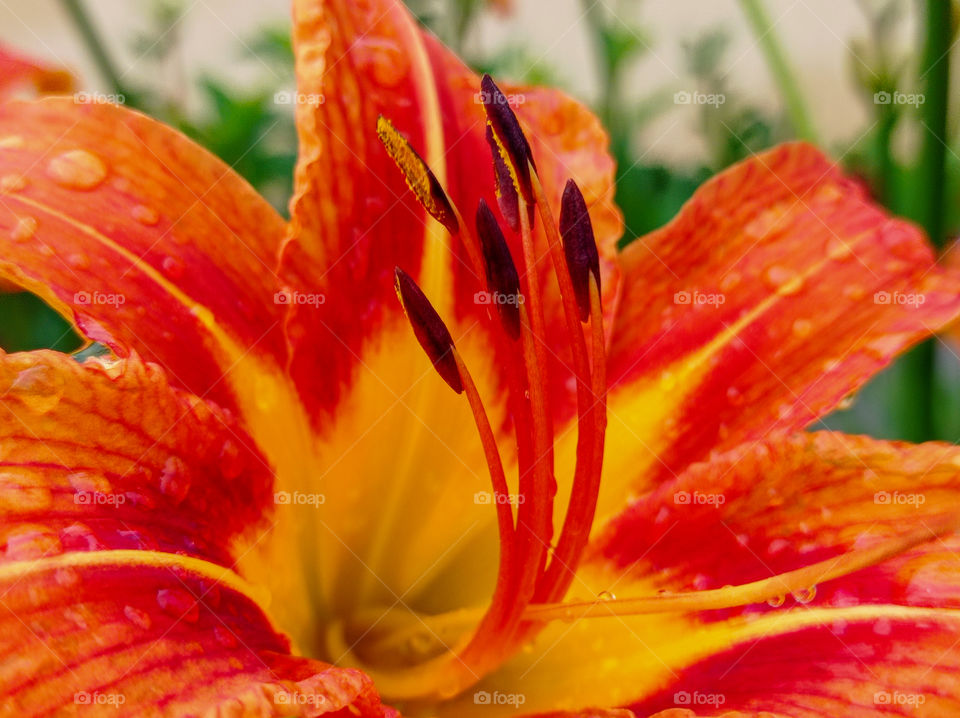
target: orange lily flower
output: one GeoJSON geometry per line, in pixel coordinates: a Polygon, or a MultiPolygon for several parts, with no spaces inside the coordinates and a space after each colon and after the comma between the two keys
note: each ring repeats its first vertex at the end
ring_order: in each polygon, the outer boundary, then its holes
{"type": "Polygon", "coordinates": [[[960,315],[960,281],[939,268],[920,232],[877,208],[816,149],[792,143],[754,158],[707,182],[673,222],[617,254],[620,217],[612,201],[613,166],[597,119],[558,91],[499,87],[475,76],[392,0],[295,0],[300,155],[289,224],[229,168],[170,128],[122,107],[57,99],[0,105],[0,275],[43,297],[110,353],[72,357],[47,350],[0,356],[0,639],[2,708],[15,715],[392,715],[430,716],[711,714],[872,715],[889,707],[940,716],[960,712],[956,558],[960,449],[803,431],[903,350],[960,315]]]}

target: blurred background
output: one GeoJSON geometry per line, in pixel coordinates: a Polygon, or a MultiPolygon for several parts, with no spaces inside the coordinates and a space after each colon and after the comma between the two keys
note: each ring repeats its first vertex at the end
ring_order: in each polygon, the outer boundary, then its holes
{"type": "MultiPolygon", "coordinates": [[[[947,247],[960,228],[960,142],[949,98],[953,96],[957,3],[950,0],[460,0],[408,0],[412,12],[471,64],[500,78],[559,86],[591,105],[607,125],[618,164],[618,201],[626,216],[625,243],[668,221],[702,181],[730,164],[781,141],[800,137],[820,144],[865,184],[879,202],[922,225],[939,248],[947,247]]],[[[285,213],[296,149],[291,107],[274,103],[274,93],[294,88],[289,31],[289,0],[240,3],[229,0],[0,0],[0,43],[75,72],[83,91],[121,96],[124,102],[180,128],[233,166],[285,213]]],[[[952,340],[937,338],[915,349],[824,422],[827,426],[887,438],[960,440],[960,360],[952,340]]],[[[0,294],[0,347],[9,352],[48,346],[70,352],[81,344],[65,323],[30,294],[0,294]]]]}

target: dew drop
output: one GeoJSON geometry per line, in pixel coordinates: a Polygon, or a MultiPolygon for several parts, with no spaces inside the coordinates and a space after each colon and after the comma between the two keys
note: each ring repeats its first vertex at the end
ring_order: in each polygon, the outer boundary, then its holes
{"type": "Polygon", "coordinates": [[[873,624],[873,631],[876,635],[885,636],[889,636],[892,631],[892,625],[889,619],[885,618],[880,618],[873,624]]]}
{"type": "Polygon", "coordinates": [[[801,318],[794,321],[792,327],[792,331],[795,336],[802,339],[807,337],[812,333],[813,325],[810,320],[801,318]]]}
{"type": "Polygon", "coordinates": [[[219,456],[219,464],[221,472],[226,479],[233,479],[240,475],[243,469],[243,464],[241,455],[238,445],[232,440],[227,438],[222,447],[219,456]]]}
{"type": "MultiPolygon", "coordinates": [[[[152,625],[152,621],[148,613],[133,606],[128,605],[124,607],[124,614],[127,619],[137,627],[143,630],[149,630],[152,625]]],[[[159,603],[159,594],[158,601],[159,603]]]]}
{"type": "Polygon", "coordinates": [[[160,479],[160,491],[177,505],[185,499],[190,489],[190,479],[183,461],[179,457],[171,456],[165,462],[160,479]]]}
{"type": "Polygon", "coordinates": [[[817,587],[814,585],[798,591],[792,594],[795,601],[801,604],[807,604],[814,600],[817,594],[817,587]]]}
{"type": "Polygon", "coordinates": [[[68,189],[85,190],[93,189],[103,182],[107,174],[107,167],[101,159],[87,150],[77,149],[60,154],[49,161],[46,168],[48,175],[58,184],[68,189]]]}
{"type": "Polygon", "coordinates": [[[772,607],[777,608],[783,606],[785,602],[785,595],[778,595],[767,599],[767,604],[772,607]]]}
{"type": "Polygon", "coordinates": [[[67,261],[74,268],[83,270],[89,268],[90,264],[90,260],[87,255],[79,253],[75,253],[68,256],[67,261]]]}
{"type": "Polygon", "coordinates": [[[82,630],[88,630],[89,627],[85,618],[81,613],[76,610],[71,608],[64,609],[63,615],[77,627],[82,630]]]}
{"type": "Polygon", "coordinates": [[[66,478],[71,487],[79,492],[100,493],[109,493],[112,487],[108,479],[100,474],[84,471],[70,473],[66,478]]]}
{"type": "Polygon", "coordinates": [[[167,256],[161,261],[161,268],[164,273],[165,274],[172,279],[178,279],[182,277],[185,270],[185,266],[183,261],[177,257],[167,256]]]}
{"type": "Polygon", "coordinates": [[[610,591],[605,590],[599,593],[597,597],[599,601],[609,601],[616,600],[615,594],[610,591]]]}
{"type": "Polygon", "coordinates": [[[845,285],[842,292],[845,297],[854,301],[859,301],[863,299],[866,294],[866,290],[862,285],[856,284],[845,285]]]}
{"type": "Polygon", "coordinates": [[[13,560],[31,560],[51,555],[62,553],[62,545],[58,536],[51,531],[43,527],[34,527],[28,526],[8,535],[5,556],[13,560]]]}
{"type": "Polygon", "coordinates": [[[216,625],[213,631],[214,637],[219,644],[227,648],[235,648],[238,644],[238,640],[234,633],[224,626],[222,625],[216,625]]]}
{"type": "Polygon", "coordinates": [[[0,178],[0,193],[9,193],[21,191],[27,186],[27,182],[26,178],[18,174],[9,174],[0,178]]]}
{"type": "Polygon", "coordinates": [[[189,593],[181,589],[160,589],[157,593],[157,603],[164,612],[173,617],[189,623],[195,623],[199,618],[199,605],[189,593]]]}
{"type": "Polygon", "coordinates": [[[778,292],[778,294],[786,296],[796,294],[802,289],[803,283],[803,279],[795,270],[779,265],[773,265],[766,270],[764,278],[770,287],[778,292]]]}
{"type": "Polygon", "coordinates": [[[134,207],[131,212],[134,219],[144,225],[149,226],[153,226],[158,223],[160,217],[158,212],[152,208],[146,205],[139,204],[134,207]]]}
{"type": "Polygon", "coordinates": [[[61,587],[70,589],[75,588],[81,583],[81,577],[79,572],[72,568],[59,568],[54,573],[54,580],[61,587]]]}
{"type": "Polygon", "coordinates": [[[729,292],[741,283],[741,275],[737,272],[730,272],[725,274],[720,281],[719,287],[722,292],[729,292]]]}
{"type": "Polygon", "coordinates": [[[18,397],[29,409],[40,414],[48,413],[58,405],[65,389],[65,380],[59,373],[50,366],[41,364],[32,366],[19,372],[11,385],[10,390],[16,392],[18,397]]]}
{"type": "Polygon", "coordinates": [[[738,406],[744,403],[744,398],[741,392],[734,386],[729,386],[726,391],[726,396],[728,401],[731,405],[738,406]]]}
{"type": "Polygon", "coordinates": [[[38,224],[37,219],[30,217],[20,217],[11,231],[11,238],[15,241],[25,241],[33,237],[36,231],[38,224]]]}
{"type": "Polygon", "coordinates": [[[853,257],[853,244],[836,237],[829,239],[827,250],[828,258],[835,261],[842,261],[853,257]]]}
{"type": "Polygon", "coordinates": [[[351,54],[354,54],[358,65],[371,74],[376,82],[383,87],[393,87],[400,83],[407,75],[409,70],[409,60],[407,55],[396,42],[389,38],[368,36],[356,40],[351,48],[351,54]]]}

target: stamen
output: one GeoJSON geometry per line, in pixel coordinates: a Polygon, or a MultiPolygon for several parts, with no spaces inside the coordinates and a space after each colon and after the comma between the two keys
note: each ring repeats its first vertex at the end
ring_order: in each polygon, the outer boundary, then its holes
{"type": "Polygon", "coordinates": [[[666,593],[644,597],[578,602],[532,605],[527,608],[523,618],[533,621],[567,620],[594,617],[624,616],[673,612],[690,612],[741,607],[782,598],[787,594],[802,595],[817,585],[875,565],[899,555],[917,546],[957,530],[960,516],[954,515],[932,524],[928,522],[923,526],[905,535],[886,540],[873,547],[852,550],[838,557],[826,560],[764,579],[735,586],[685,593],[666,593]]]}
{"type": "Polygon", "coordinates": [[[497,510],[500,547],[500,575],[497,582],[498,590],[502,586],[506,589],[509,583],[512,558],[515,541],[515,528],[508,487],[494,433],[473,379],[455,346],[452,351],[464,389],[474,416],[476,427],[480,436],[492,482],[493,498],[497,510]]]}
{"type": "Polygon", "coordinates": [[[458,394],[463,391],[463,386],[453,351],[453,340],[446,326],[429,301],[414,281],[398,267],[395,270],[395,287],[399,298],[417,339],[437,371],[447,384],[458,394]]]}
{"type": "Polygon", "coordinates": [[[520,228],[519,219],[519,198],[513,176],[505,160],[500,146],[494,136],[492,127],[488,124],[486,131],[486,136],[494,162],[495,182],[495,193],[501,212],[509,227],[515,232],[519,232],[520,228]]]}
{"type": "Polygon", "coordinates": [[[599,258],[592,226],[585,201],[576,183],[571,179],[566,184],[562,199],[559,226],[563,242],[563,247],[582,322],[586,322],[590,314],[590,306],[588,278],[591,273],[599,287],[600,281],[599,258]]]}
{"type": "Polygon", "coordinates": [[[459,232],[459,225],[456,213],[435,175],[425,162],[389,120],[380,115],[377,122],[377,132],[386,150],[403,174],[408,185],[427,212],[443,225],[453,236],[459,232]]]}
{"type": "Polygon", "coordinates": [[[494,215],[485,201],[481,198],[476,215],[476,227],[485,260],[486,277],[491,297],[495,302],[503,324],[510,337],[517,340],[520,336],[520,325],[519,306],[523,299],[521,295],[518,274],[505,238],[494,215]]]}
{"type": "Polygon", "coordinates": [[[533,193],[531,188],[529,167],[534,165],[531,149],[516,117],[509,105],[508,99],[488,74],[484,74],[481,80],[481,94],[492,135],[505,158],[507,167],[510,169],[520,195],[529,205],[533,205],[533,193]]]}

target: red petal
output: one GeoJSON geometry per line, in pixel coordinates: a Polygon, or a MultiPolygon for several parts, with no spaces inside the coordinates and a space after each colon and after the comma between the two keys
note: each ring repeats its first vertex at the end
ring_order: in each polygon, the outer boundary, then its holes
{"type": "MultiPolygon", "coordinates": [[[[381,113],[391,120],[429,164],[469,223],[481,197],[494,204],[493,164],[485,136],[485,114],[478,98],[479,78],[432,36],[421,30],[407,10],[396,0],[378,0],[360,5],[341,0],[315,1],[295,2],[295,40],[300,98],[297,114],[301,145],[296,192],[292,205],[292,235],[284,256],[284,278],[300,291],[324,291],[329,301],[318,311],[298,306],[288,326],[294,351],[292,371],[303,394],[329,408],[352,378],[366,342],[386,325],[400,322],[400,310],[392,291],[393,268],[400,266],[420,284],[446,321],[462,318],[465,328],[486,317],[487,307],[473,300],[480,286],[459,238],[452,243],[441,226],[426,217],[376,136],[376,120],[381,113]]],[[[536,159],[556,211],[565,179],[575,178],[593,207],[601,244],[610,252],[620,230],[619,214],[612,204],[613,160],[605,153],[606,137],[595,118],[579,104],[555,91],[523,88],[519,113],[534,140],[536,159]]],[[[559,302],[553,299],[547,309],[559,328],[562,324],[559,302]]]]}
{"type": "Polygon", "coordinates": [[[350,708],[351,715],[378,716],[385,713],[368,678],[358,672],[287,656],[288,641],[273,628],[258,600],[259,595],[230,570],[241,551],[239,539],[260,540],[251,534],[265,508],[272,503],[272,476],[246,434],[218,407],[169,387],[160,369],[137,360],[77,362],[53,352],[1,356],[0,470],[0,588],[4,610],[0,616],[0,651],[8,657],[0,681],[3,706],[19,715],[42,715],[94,706],[123,715],[181,715],[220,711],[234,715],[310,715],[350,708]]]}
{"type": "Polygon", "coordinates": [[[935,267],[932,252],[919,231],[876,207],[818,151],[801,143],[770,150],[727,171],[705,184],[672,223],[628,247],[622,254],[623,291],[612,333],[610,355],[612,389],[606,472],[606,511],[615,510],[628,488],[616,476],[637,480],[637,462],[650,466],[640,479],[642,485],[669,477],[711,450],[762,437],[774,429],[799,429],[829,411],[901,351],[954,318],[960,308],[960,282],[935,267]]]}
{"type": "Polygon", "coordinates": [[[245,357],[276,368],[284,366],[286,350],[281,333],[285,306],[276,304],[275,255],[285,227],[279,215],[228,167],[178,133],[133,111],[107,104],[78,104],[62,99],[0,105],[0,244],[3,249],[0,274],[43,296],[90,337],[111,345],[122,355],[133,349],[164,367],[179,385],[231,408],[237,407],[237,395],[250,387],[236,387],[237,366],[245,357]]]}

